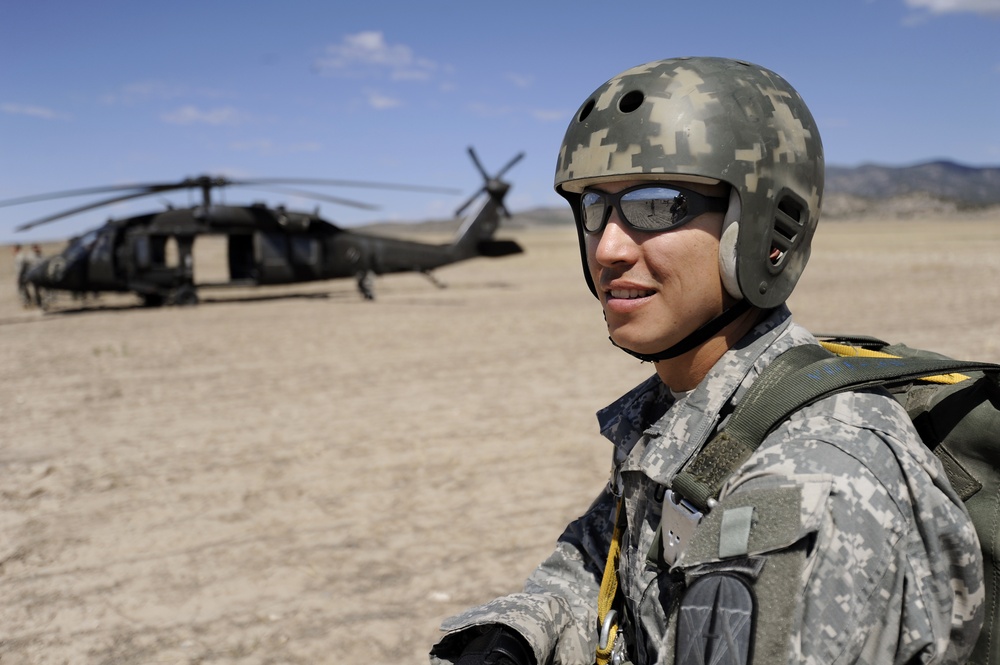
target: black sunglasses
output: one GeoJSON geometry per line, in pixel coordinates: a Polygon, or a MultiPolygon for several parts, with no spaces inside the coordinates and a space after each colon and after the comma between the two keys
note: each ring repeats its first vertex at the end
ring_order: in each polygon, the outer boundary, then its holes
{"type": "Polygon", "coordinates": [[[724,212],[728,206],[728,198],[706,196],[682,187],[657,184],[640,184],[612,194],[598,190],[586,189],[580,197],[580,218],[584,229],[587,233],[594,234],[601,232],[610,217],[610,213],[613,208],[617,210],[621,219],[635,230],[646,232],[660,232],[678,227],[707,212],[724,212]]]}

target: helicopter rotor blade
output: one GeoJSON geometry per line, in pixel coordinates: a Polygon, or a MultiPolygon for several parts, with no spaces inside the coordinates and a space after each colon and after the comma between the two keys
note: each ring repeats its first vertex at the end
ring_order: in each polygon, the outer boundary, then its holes
{"type": "Polygon", "coordinates": [[[69,197],[92,195],[105,193],[129,191],[138,195],[142,193],[154,193],[191,188],[217,188],[229,186],[251,186],[259,184],[299,184],[349,187],[450,194],[461,193],[459,189],[394,183],[383,183],[364,181],[306,178],[269,178],[238,180],[203,175],[198,177],[189,177],[177,182],[141,183],[102,186],[67,190],[18,197],[0,201],[0,207],[3,207],[69,197]]]}
{"type": "Polygon", "coordinates": [[[524,158],[525,154],[524,152],[519,153],[513,158],[502,168],[498,171],[494,177],[496,179],[498,179],[512,167],[522,159],[524,158]]]}
{"type": "Polygon", "coordinates": [[[228,185],[241,186],[270,185],[275,184],[281,185],[288,184],[319,185],[408,191],[452,194],[461,193],[458,189],[393,183],[382,183],[367,181],[359,181],[309,178],[260,178],[229,181],[228,185]]]}
{"type": "Polygon", "coordinates": [[[134,194],[148,193],[150,194],[180,189],[200,187],[219,187],[226,186],[230,181],[223,177],[201,176],[197,178],[188,177],[178,182],[140,183],[102,186],[45,193],[14,198],[0,201],[0,207],[50,200],[60,198],[90,195],[120,191],[134,190],[134,194]]]}
{"type": "Polygon", "coordinates": [[[80,196],[128,190],[146,190],[152,187],[161,186],[158,184],[133,184],[131,185],[122,185],[97,187],[69,190],[21,197],[0,201],[0,207],[2,207],[69,197],[80,196]]]}
{"type": "Polygon", "coordinates": [[[467,150],[474,164],[482,176],[484,180],[489,181],[490,177],[485,169],[482,165],[477,156],[473,148],[474,147],[469,146],[467,150]]]}
{"type": "MultiPolygon", "coordinates": [[[[184,189],[202,189],[205,205],[210,203],[209,192],[213,189],[231,186],[244,186],[253,187],[263,185],[303,184],[451,194],[461,193],[458,189],[394,183],[310,178],[266,178],[239,180],[203,175],[196,177],[188,177],[178,182],[117,185],[75,189],[21,197],[0,201],[0,207],[67,197],[126,191],[128,193],[80,206],[28,222],[17,227],[15,231],[24,231],[43,224],[107,205],[155,194],[184,189]]],[[[294,194],[347,206],[370,210],[378,210],[377,206],[349,199],[298,190],[286,190],[294,194]]]]}
{"type": "MultiPolygon", "coordinates": [[[[132,193],[103,200],[44,217],[21,225],[14,229],[18,232],[23,231],[76,214],[100,207],[157,193],[157,191],[143,191],[136,193],[132,193]]],[[[170,189],[175,189],[178,187],[173,187],[170,189]]]]}
{"type": "Polygon", "coordinates": [[[252,188],[266,191],[270,191],[278,193],[284,193],[313,199],[326,201],[345,206],[368,210],[379,210],[378,206],[343,198],[292,188],[282,187],[273,187],[253,186],[252,188]]]}
{"type": "Polygon", "coordinates": [[[486,191],[486,187],[484,186],[467,199],[455,212],[455,216],[460,216],[468,206],[472,204],[480,195],[486,191]]]}

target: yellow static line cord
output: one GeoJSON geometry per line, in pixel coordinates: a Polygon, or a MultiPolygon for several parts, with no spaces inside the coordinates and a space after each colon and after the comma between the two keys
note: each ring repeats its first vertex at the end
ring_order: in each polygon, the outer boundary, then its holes
{"type": "Polygon", "coordinates": [[[604,624],[616,596],[618,587],[618,576],[617,572],[620,549],[622,522],[621,518],[623,510],[624,498],[619,496],[615,518],[615,525],[602,580],[598,601],[598,624],[601,634],[607,636],[603,641],[599,638],[596,654],[597,665],[608,665],[611,657],[618,628],[617,622],[613,623],[607,631],[603,630],[604,624]]]}
{"type": "MultiPolygon", "coordinates": [[[[829,351],[841,357],[862,357],[885,358],[901,358],[901,356],[884,353],[850,345],[820,341],[820,344],[829,351]]],[[[952,385],[968,379],[967,375],[959,373],[946,374],[924,377],[920,380],[935,383],[952,385]]]]}

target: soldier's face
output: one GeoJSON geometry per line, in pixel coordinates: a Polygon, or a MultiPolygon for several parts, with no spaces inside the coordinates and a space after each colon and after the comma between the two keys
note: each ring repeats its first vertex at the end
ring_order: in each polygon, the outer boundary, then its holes
{"type": "MultiPolygon", "coordinates": [[[[621,221],[616,210],[611,215],[603,230],[586,237],[588,267],[604,310],[610,335],[616,344],[639,353],[653,354],[673,346],[699,327],[721,313],[731,303],[721,280],[718,259],[723,213],[706,213],[674,230],[653,233],[638,231],[621,221]]],[[[688,188],[710,196],[727,196],[726,187],[679,183],[688,188]]],[[[594,187],[610,194],[638,184],[637,180],[624,180],[594,187]]]]}

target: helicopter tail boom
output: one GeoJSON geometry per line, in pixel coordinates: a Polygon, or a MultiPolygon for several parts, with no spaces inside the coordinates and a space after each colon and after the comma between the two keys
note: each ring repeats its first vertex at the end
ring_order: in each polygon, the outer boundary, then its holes
{"type": "Polygon", "coordinates": [[[491,258],[495,258],[522,253],[524,250],[518,243],[512,240],[482,240],[477,245],[477,252],[479,256],[491,258]]]}
{"type": "Polygon", "coordinates": [[[492,177],[483,169],[473,149],[469,147],[469,153],[484,179],[483,187],[455,212],[460,214],[481,195],[485,195],[485,199],[476,213],[468,217],[460,229],[452,248],[455,261],[477,256],[494,257],[505,256],[523,252],[522,247],[512,240],[494,240],[493,236],[500,222],[501,216],[510,216],[504,205],[504,199],[511,185],[501,179],[502,174],[523,157],[523,153],[518,154],[502,169],[492,177]]]}

